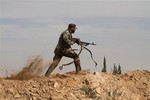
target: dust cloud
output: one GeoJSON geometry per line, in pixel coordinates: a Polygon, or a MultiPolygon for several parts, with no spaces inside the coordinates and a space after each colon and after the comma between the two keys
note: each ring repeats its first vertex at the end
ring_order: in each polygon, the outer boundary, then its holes
{"type": "Polygon", "coordinates": [[[43,71],[44,67],[44,61],[42,57],[41,56],[37,56],[35,57],[34,57],[28,60],[27,64],[21,71],[16,74],[11,76],[12,77],[8,77],[11,79],[24,80],[30,79],[34,77],[40,76],[43,71]]]}

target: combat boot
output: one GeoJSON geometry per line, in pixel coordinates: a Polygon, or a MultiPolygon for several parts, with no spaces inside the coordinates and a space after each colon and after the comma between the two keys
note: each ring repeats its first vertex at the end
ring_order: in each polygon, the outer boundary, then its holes
{"type": "Polygon", "coordinates": [[[82,70],[80,63],[80,61],[81,60],[77,59],[74,61],[76,72],[77,73],[82,70]]]}
{"type": "Polygon", "coordinates": [[[46,72],[44,76],[48,77],[52,72],[55,68],[53,68],[50,66],[46,72]]]}
{"type": "Polygon", "coordinates": [[[46,77],[50,75],[52,72],[57,66],[61,58],[60,58],[53,60],[53,62],[52,63],[46,72],[44,76],[46,76],[46,77]]]}

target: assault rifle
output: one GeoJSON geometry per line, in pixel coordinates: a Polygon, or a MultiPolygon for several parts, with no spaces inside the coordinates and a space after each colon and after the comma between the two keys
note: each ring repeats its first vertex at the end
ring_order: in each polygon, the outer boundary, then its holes
{"type": "Polygon", "coordinates": [[[91,43],[80,41],[79,45],[85,46],[92,45],[97,45],[93,42],[91,43]]]}
{"type": "MultiPolygon", "coordinates": [[[[95,65],[96,68],[97,64],[97,63],[93,58],[92,52],[85,46],[92,45],[96,45],[93,41],[92,43],[86,42],[84,42],[77,39],[75,40],[77,44],[81,46],[81,48],[78,54],[78,56],[79,56],[84,48],[85,50],[86,48],[87,52],[88,50],[91,56],[91,59],[94,61],[95,65]]],[[[59,68],[61,71],[63,68],[63,66],[66,66],[71,64],[75,62],[73,60],[72,62],[65,64],[61,65],[59,68]]],[[[76,50],[76,49],[75,48],[75,50],[76,50]]]]}

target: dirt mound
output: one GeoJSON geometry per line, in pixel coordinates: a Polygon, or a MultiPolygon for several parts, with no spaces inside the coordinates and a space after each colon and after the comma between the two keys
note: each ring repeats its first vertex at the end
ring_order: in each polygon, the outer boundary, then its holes
{"type": "Polygon", "coordinates": [[[0,81],[0,91],[1,97],[0,95],[0,100],[150,100],[150,72],[148,71],[133,71],[123,74],[119,75],[115,75],[111,73],[103,73],[99,72],[91,73],[87,71],[83,71],[78,74],[75,74],[75,72],[71,72],[64,74],[57,74],[51,75],[48,77],[35,77],[31,79],[27,80],[13,80],[1,78],[0,81]]]}

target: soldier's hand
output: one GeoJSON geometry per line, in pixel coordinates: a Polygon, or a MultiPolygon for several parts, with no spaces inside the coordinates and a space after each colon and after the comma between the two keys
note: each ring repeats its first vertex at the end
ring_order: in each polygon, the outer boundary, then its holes
{"type": "Polygon", "coordinates": [[[72,45],[76,42],[73,41],[71,41],[70,44],[72,45]]]}

